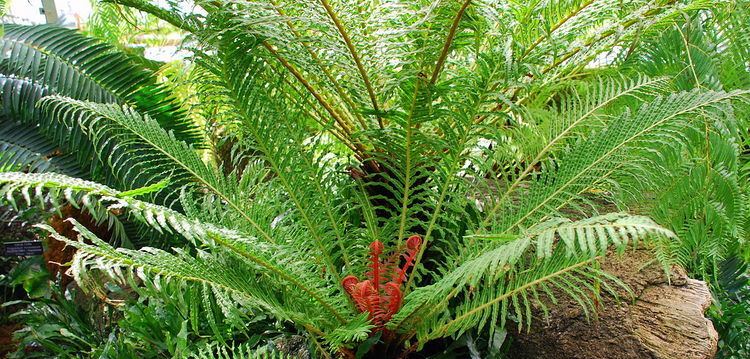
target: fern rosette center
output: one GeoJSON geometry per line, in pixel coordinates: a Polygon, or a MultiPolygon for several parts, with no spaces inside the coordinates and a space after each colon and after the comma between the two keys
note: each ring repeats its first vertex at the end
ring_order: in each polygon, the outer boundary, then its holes
{"type": "Polygon", "coordinates": [[[349,275],[342,280],[342,285],[354,302],[360,312],[367,313],[370,321],[375,327],[374,332],[383,331],[385,325],[402,306],[403,294],[403,286],[409,269],[413,264],[423,240],[419,235],[413,235],[406,240],[406,249],[402,252],[394,251],[391,255],[384,259],[382,257],[384,249],[382,242],[376,240],[370,244],[370,257],[369,270],[366,274],[366,279],[362,280],[353,275],[349,275]]]}

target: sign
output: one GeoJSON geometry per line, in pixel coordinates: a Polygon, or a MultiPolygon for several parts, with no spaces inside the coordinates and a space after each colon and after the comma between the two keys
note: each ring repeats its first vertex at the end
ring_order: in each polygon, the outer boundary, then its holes
{"type": "Polygon", "coordinates": [[[3,243],[3,249],[0,253],[4,256],[30,256],[39,255],[43,254],[43,246],[41,241],[19,241],[17,242],[7,242],[3,243]]]}

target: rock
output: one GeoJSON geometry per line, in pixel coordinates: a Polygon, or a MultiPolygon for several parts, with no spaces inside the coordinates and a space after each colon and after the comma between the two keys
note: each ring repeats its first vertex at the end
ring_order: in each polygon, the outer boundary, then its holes
{"type": "Polygon", "coordinates": [[[559,302],[557,306],[550,305],[550,316],[545,318],[540,309],[535,308],[531,331],[513,331],[514,341],[511,348],[510,358],[600,359],[652,358],[667,359],[696,359],[713,358],[717,350],[718,336],[710,320],[703,315],[711,302],[711,295],[705,282],[689,279],[682,268],[671,268],[669,279],[647,250],[636,250],[621,256],[610,256],[602,262],[602,269],[619,277],[632,291],[632,297],[622,290],[619,300],[610,295],[603,294],[600,309],[587,320],[584,311],[568,297],[558,296],[559,302]]]}
{"type": "Polygon", "coordinates": [[[306,359],[310,359],[310,353],[307,345],[308,341],[306,337],[297,335],[293,335],[291,336],[286,336],[276,339],[274,343],[277,350],[290,358],[306,359]]]}

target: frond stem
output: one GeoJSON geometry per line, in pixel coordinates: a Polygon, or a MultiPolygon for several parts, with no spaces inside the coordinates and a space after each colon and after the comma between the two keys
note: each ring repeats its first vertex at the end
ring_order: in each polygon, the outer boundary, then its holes
{"type": "MultiPolygon", "coordinates": [[[[303,85],[306,89],[326,110],[333,119],[340,125],[347,136],[351,137],[351,128],[349,123],[338,114],[334,109],[323,97],[319,92],[312,87],[312,86],[296,68],[279,54],[277,50],[267,41],[263,41],[263,46],[303,85]]],[[[364,157],[366,150],[360,142],[355,142],[355,146],[359,151],[360,156],[364,157]]]]}
{"type": "Polygon", "coordinates": [[[411,175],[411,161],[412,121],[417,104],[417,100],[421,81],[419,77],[416,80],[414,92],[412,100],[410,112],[407,118],[406,125],[405,152],[405,168],[403,192],[402,204],[398,236],[399,244],[399,252],[401,249],[401,245],[400,241],[404,236],[406,225],[406,221],[408,209],[411,175]]]}
{"type": "MultiPolygon", "coordinates": [[[[339,83],[322,61],[317,53],[311,48],[307,42],[299,41],[310,55],[311,57],[334,87],[337,93],[352,110],[354,115],[364,130],[368,129],[367,123],[364,120],[360,113],[356,110],[356,106],[349,96],[348,96],[339,83]]],[[[298,31],[294,25],[290,20],[285,20],[286,23],[293,35],[294,35],[298,38],[302,38],[302,34],[298,31]]],[[[286,17],[286,14],[276,1],[271,2],[279,15],[286,17]]]]}
{"type": "Polygon", "coordinates": [[[376,118],[377,116],[378,123],[381,129],[384,128],[383,121],[379,113],[380,111],[374,91],[368,75],[362,64],[360,57],[353,44],[351,39],[343,25],[330,4],[327,0],[320,0],[328,15],[331,19],[337,29],[349,51],[362,78],[374,109],[377,113],[376,118]]]}
{"type": "Polygon", "coordinates": [[[465,319],[470,317],[476,313],[486,309],[520,292],[556,277],[561,276],[578,269],[596,260],[601,258],[601,256],[597,257],[591,258],[542,277],[521,286],[508,292],[498,296],[490,301],[474,308],[450,321],[434,331],[428,336],[431,339],[439,338],[445,335],[450,326],[465,319]]]}
{"type": "Polygon", "coordinates": [[[453,22],[450,29],[445,41],[441,52],[439,56],[434,69],[430,80],[430,84],[433,85],[435,84],[443,68],[448,55],[452,46],[458,26],[466,10],[471,3],[471,0],[465,0],[461,7],[454,18],[453,22]]]}

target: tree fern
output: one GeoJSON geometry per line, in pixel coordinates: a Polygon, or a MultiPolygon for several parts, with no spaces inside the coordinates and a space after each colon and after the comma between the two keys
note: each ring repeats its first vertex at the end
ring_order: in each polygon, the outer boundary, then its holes
{"type": "MultiPolygon", "coordinates": [[[[17,206],[83,206],[97,218],[115,223],[123,217],[153,229],[186,248],[116,249],[78,223],[79,241],[53,235],[78,249],[72,271],[88,290],[108,279],[151,299],[175,294],[185,302],[193,328],[204,319],[221,343],[236,341],[247,317],[262,312],[304,334],[318,354],[391,356],[406,355],[433,340],[458,337],[470,331],[493,334],[513,321],[518,328],[530,328],[532,306],[545,310],[561,296],[569,296],[589,314],[599,296],[627,294],[619,280],[597,268],[606,254],[635,246],[651,247],[665,264],[690,262],[694,250],[719,260],[742,231],[745,214],[738,159],[748,95],[745,82],[724,79],[745,70],[741,49],[730,55],[709,47],[710,41],[735,46],[721,31],[736,28],[738,19],[708,16],[725,5],[704,1],[581,1],[547,2],[443,1],[389,2],[375,5],[349,1],[197,1],[201,11],[190,15],[174,4],[132,0],[116,2],[151,14],[190,33],[192,56],[185,77],[192,117],[206,123],[208,147],[200,151],[180,124],[188,118],[150,71],[138,68],[111,48],[65,30],[46,27],[10,27],[2,66],[12,71],[1,81],[5,117],[33,124],[66,153],[80,148],[99,170],[99,184],[56,174],[0,173],[4,201],[17,206]],[[664,42],[683,48],[689,60],[663,57],[664,42]],[[685,210],[653,205],[652,195],[686,204],[685,210]],[[105,60],[116,61],[111,70],[101,67],[105,60]],[[719,62],[736,70],[722,73],[719,62]],[[628,209],[653,216],[627,214],[628,209]]],[[[195,355],[211,356],[254,355],[250,346],[220,348],[218,343],[195,355]]],[[[13,156],[13,170],[40,167],[27,156],[13,156]]]]}

